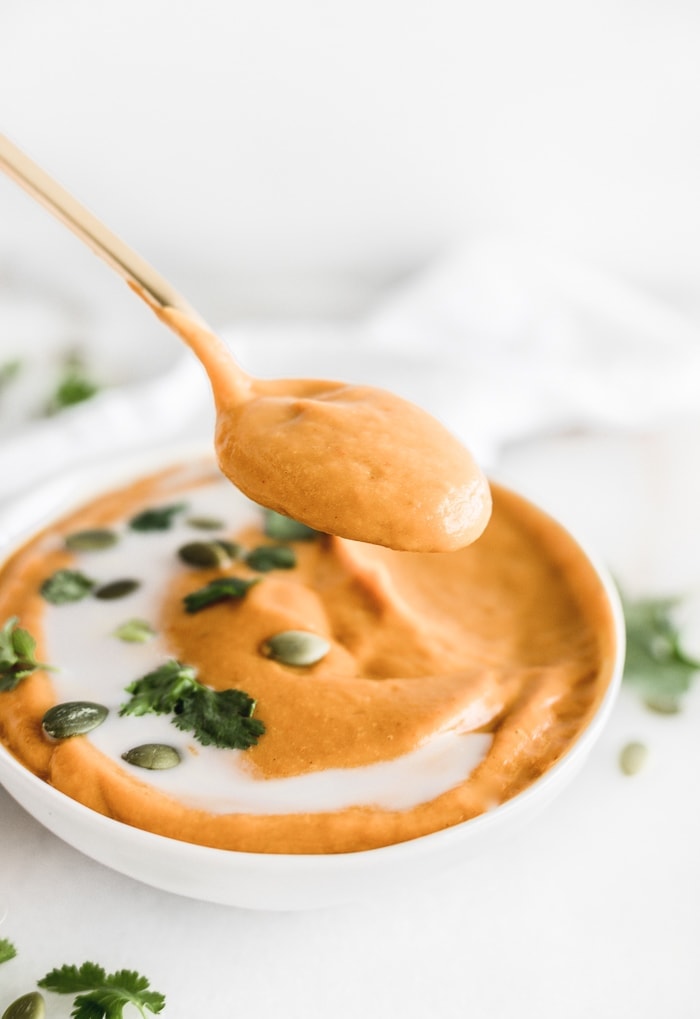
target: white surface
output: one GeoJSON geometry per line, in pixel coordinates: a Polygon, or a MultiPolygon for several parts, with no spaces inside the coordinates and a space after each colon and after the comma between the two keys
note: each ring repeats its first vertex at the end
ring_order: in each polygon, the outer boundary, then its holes
{"type": "MultiPolygon", "coordinates": [[[[218,322],[243,309],[297,311],[310,305],[359,307],[380,283],[424,263],[451,242],[478,229],[503,226],[551,239],[557,246],[660,287],[697,294],[700,257],[700,8],[688,0],[528,0],[431,0],[356,0],[351,4],[279,0],[122,0],[115,6],[84,0],[4,0],[0,10],[0,95],[6,96],[1,127],[168,275],[193,282],[192,299],[218,322]]],[[[76,243],[5,183],[0,182],[0,263],[22,256],[37,267],[58,269],[76,243]]],[[[83,266],[86,280],[98,278],[86,254],[83,266]]]]}
{"type": "MultiPolygon", "coordinates": [[[[0,935],[14,939],[21,955],[0,969],[2,1000],[25,991],[53,965],[92,958],[110,968],[135,966],[169,999],[164,1015],[185,1019],[203,1012],[222,1019],[234,1008],[242,1013],[310,1019],[436,1015],[461,1019],[466,1014],[508,1019],[515,1015],[544,1019],[634,1016],[638,1019],[692,1015],[696,1000],[696,958],[700,927],[700,885],[697,874],[700,834],[696,779],[700,765],[700,690],[695,690],[681,716],[649,715],[626,690],[584,771],[544,814],[508,844],[447,874],[352,906],[299,914],[253,913],[190,901],[150,889],[102,868],[47,833],[1,792],[2,892],[0,935]],[[619,747],[632,738],[645,740],[652,750],[647,769],[633,778],[623,777],[616,766],[619,747]]],[[[624,581],[653,589],[687,587],[700,576],[700,551],[694,538],[699,493],[686,485],[700,430],[697,421],[652,439],[609,437],[552,440],[512,450],[503,461],[503,475],[526,485],[572,521],[580,520],[624,581]]],[[[49,1019],[67,1016],[66,1003],[51,996],[49,1019]]]]}

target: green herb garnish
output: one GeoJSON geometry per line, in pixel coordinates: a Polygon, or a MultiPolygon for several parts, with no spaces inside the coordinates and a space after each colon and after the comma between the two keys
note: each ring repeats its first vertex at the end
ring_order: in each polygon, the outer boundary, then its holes
{"type": "Polygon", "coordinates": [[[126,689],[133,697],[120,708],[120,715],[173,714],[172,723],[181,730],[192,732],[199,743],[230,749],[247,749],[257,743],[259,738],[265,731],[264,723],[252,717],[256,706],[256,701],[242,691],[231,689],[215,691],[199,682],[194,669],[172,660],[129,685],[126,689]]]}
{"type": "Polygon", "coordinates": [[[294,550],[290,547],[281,545],[277,546],[267,545],[254,548],[245,556],[245,562],[250,568],[260,572],[266,572],[276,569],[290,569],[295,567],[297,562],[294,550]]]}
{"type": "Polygon", "coordinates": [[[669,598],[623,601],[626,629],[627,649],[624,673],[624,679],[637,687],[648,706],[655,710],[671,713],[679,709],[682,696],[689,690],[695,674],[700,668],[700,662],[687,654],[682,648],[680,631],[672,616],[679,603],[679,599],[669,598]]]}
{"type": "Polygon", "coordinates": [[[34,656],[36,642],[28,631],[17,626],[18,617],[10,617],[0,631],[0,692],[12,691],[19,683],[23,679],[39,668],[50,668],[44,664],[37,662],[34,656]]]}
{"type": "Polygon", "coordinates": [[[87,597],[95,586],[95,582],[80,572],[67,569],[60,569],[45,580],[40,587],[40,593],[45,600],[55,605],[77,602],[87,597]]]}
{"type": "Polygon", "coordinates": [[[148,509],[138,514],[130,520],[129,527],[133,530],[143,532],[168,530],[173,526],[175,516],[186,509],[186,504],[180,503],[168,506],[148,509]]]}
{"type": "Polygon", "coordinates": [[[21,368],[21,362],[18,358],[0,363],[0,391],[15,379],[20,372],[21,368]]]}
{"type": "Polygon", "coordinates": [[[203,587],[185,596],[183,602],[187,613],[193,614],[209,606],[226,600],[239,599],[245,596],[250,587],[259,582],[257,578],[249,580],[237,577],[222,577],[214,580],[203,587]]]}
{"type": "Polygon", "coordinates": [[[83,402],[93,397],[100,389],[99,385],[88,376],[82,359],[79,354],[72,352],[65,357],[61,376],[56,387],[47,404],[46,413],[50,415],[83,402]]]}
{"type": "Polygon", "coordinates": [[[79,967],[65,965],[59,969],[54,969],[38,982],[38,986],[55,993],[76,995],[72,1015],[73,1019],[123,1019],[125,1005],[132,1004],[145,1019],[146,1010],[154,1014],[160,1013],[165,1005],[165,996],[149,989],[149,981],[135,972],[128,970],[120,970],[108,975],[102,967],[87,961],[79,967]]]}
{"type": "Polygon", "coordinates": [[[156,635],[156,632],[146,620],[135,618],[126,621],[122,624],[113,632],[113,636],[127,643],[146,643],[156,635]]]}
{"type": "Polygon", "coordinates": [[[13,943],[7,939],[3,938],[0,938],[0,963],[6,962],[16,957],[17,951],[13,943]]]}
{"type": "Polygon", "coordinates": [[[266,507],[263,511],[264,517],[264,532],[267,537],[282,541],[292,541],[297,540],[306,541],[315,540],[321,533],[306,525],[266,507]]]}

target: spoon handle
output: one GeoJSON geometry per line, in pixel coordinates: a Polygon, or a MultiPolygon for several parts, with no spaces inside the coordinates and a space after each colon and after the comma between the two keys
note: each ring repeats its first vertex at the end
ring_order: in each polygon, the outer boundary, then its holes
{"type": "Polygon", "coordinates": [[[164,277],[108,228],[76,199],[5,136],[0,133],[0,168],[62,222],[132,286],[145,300],[159,308],[173,307],[201,322],[201,317],[164,277]]]}

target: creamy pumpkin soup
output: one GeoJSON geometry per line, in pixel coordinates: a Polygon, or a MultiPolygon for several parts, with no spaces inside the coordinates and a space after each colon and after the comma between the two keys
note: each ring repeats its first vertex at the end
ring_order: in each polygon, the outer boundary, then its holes
{"type": "Polygon", "coordinates": [[[14,554],[0,571],[0,737],[13,754],[39,777],[98,812],[165,836],[227,849],[272,853],[332,853],[362,850],[411,839],[483,814],[525,789],[565,754],[589,722],[611,679],[615,649],[614,627],[605,591],[588,560],[566,532],[539,510],[500,486],[493,486],[493,515],[478,543],[444,554],[397,551],[319,532],[249,501],[207,461],[171,470],[100,497],[49,527],[14,554]]]}

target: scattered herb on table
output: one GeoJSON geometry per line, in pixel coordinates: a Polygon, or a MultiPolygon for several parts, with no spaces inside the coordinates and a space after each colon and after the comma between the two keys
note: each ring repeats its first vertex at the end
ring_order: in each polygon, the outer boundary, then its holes
{"type": "Polygon", "coordinates": [[[16,957],[17,953],[16,948],[12,942],[4,938],[0,938],[0,963],[6,962],[16,957]]]}
{"type": "Polygon", "coordinates": [[[0,692],[12,691],[19,683],[23,679],[39,668],[48,669],[47,665],[36,661],[35,654],[36,641],[27,630],[17,626],[18,617],[10,617],[0,630],[0,692]]]}
{"type": "Polygon", "coordinates": [[[182,599],[187,613],[192,614],[200,611],[211,605],[228,600],[235,600],[244,597],[250,587],[260,582],[258,578],[248,580],[238,577],[219,577],[203,587],[192,592],[182,599]]]}
{"type": "Polygon", "coordinates": [[[252,717],[256,706],[255,700],[242,691],[231,689],[216,691],[200,683],[193,668],[172,660],[132,683],[126,689],[133,697],[120,708],[120,715],[173,714],[172,723],[181,730],[191,732],[200,743],[231,749],[247,749],[257,744],[259,738],[265,731],[264,723],[252,717]]]}
{"type": "Polygon", "coordinates": [[[52,415],[64,409],[74,406],[91,398],[99,392],[100,387],[87,373],[83,360],[78,354],[72,352],[66,357],[62,368],[62,372],[55,389],[49,399],[46,409],[47,415],[52,415]]]}
{"type": "Polygon", "coordinates": [[[101,966],[91,962],[85,962],[79,967],[66,965],[53,970],[38,982],[38,986],[55,993],[76,995],[72,1013],[73,1019],[123,1019],[125,1005],[132,1004],[145,1019],[146,1010],[154,1014],[160,1013],[165,1005],[165,997],[160,993],[149,989],[149,980],[133,971],[124,969],[108,975],[101,966]]]}
{"type": "Polygon", "coordinates": [[[21,370],[22,364],[19,359],[13,359],[0,363],[0,392],[10,384],[19,374],[21,370]]]}
{"type": "Polygon", "coordinates": [[[139,513],[129,521],[129,527],[133,530],[140,532],[161,531],[169,530],[173,525],[175,517],[186,509],[186,504],[181,503],[148,509],[139,513]]]}
{"type": "Polygon", "coordinates": [[[681,633],[672,615],[679,604],[679,598],[650,598],[633,601],[623,600],[627,641],[627,649],[624,673],[625,680],[637,687],[647,706],[654,710],[665,713],[673,713],[680,710],[682,696],[689,690],[695,675],[700,669],[700,662],[689,655],[683,650],[681,633]]]}
{"type": "Polygon", "coordinates": [[[58,605],[80,601],[89,595],[95,586],[95,581],[78,571],[66,569],[59,569],[42,583],[40,590],[42,597],[51,604],[58,605]]]}

